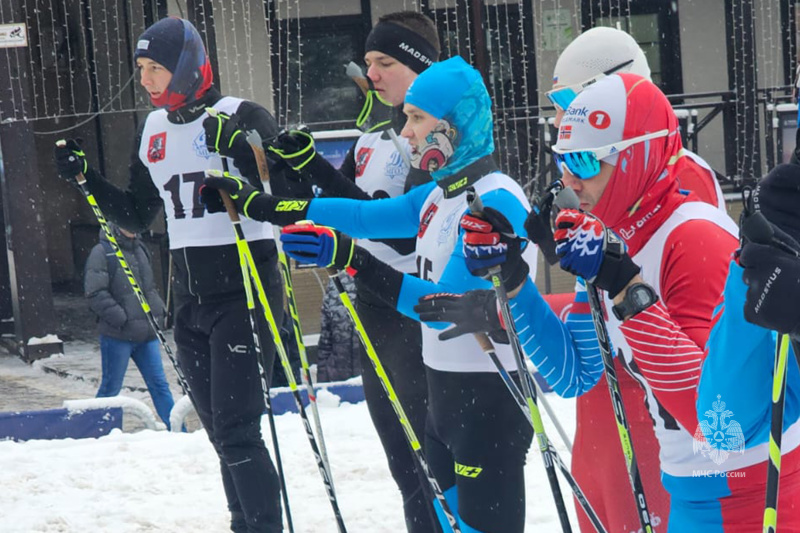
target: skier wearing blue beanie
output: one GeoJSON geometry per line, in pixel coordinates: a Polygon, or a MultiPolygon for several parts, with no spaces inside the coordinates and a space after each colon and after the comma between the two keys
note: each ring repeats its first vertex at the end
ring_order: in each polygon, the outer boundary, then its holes
{"type": "MultiPolygon", "coordinates": [[[[318,198],[285,203],[287,199],[267,195],[232,176],[206,178],[202,196],[209,212],[224,209],[216,189],[229,191],[239,211],[250,218],[285,226],[281,239],[286,252],[299,261],[346,270],[387,303],[415,320],[421,319],[415,307],[421,297],[437,293],[463,293],[471,289],[490,288],[490,282],[470,274],[464,249],[464,224],[481,224],[481,219],[470,215],[466,191],[473,187],[488,211],[502,211],[513,226],[507,232],[525,236],[523,224],[531,207],[518,183],[498,169],[492,157],[494,151],[491,101],[479,73],[458,56],[433,65],[419,75],[407,91],[404,111],[408,118],[401,135],[412,145],[412,165],[432,170],[434,181],[414,188],[402,196],[372,201],[331,198],[318,198]],[[417,276],[396,271],[359,246],[349,237],[391,239],[416,237],[417,276]],[[294,223],[312,219],[317,225],[294,223]]],[[[430,466],[460,524],[461,532],[523,532],[525,519],[524,462],[533,435],[529,424],[517,407],[493,365],[473,336],[439,338],[444,324],[422,324],[423,352],[429,395],[424,448],[430,466]]],[[[514,268],[503,268],[504,284],[517,286],[536,265],[535,247],[529,245],[514,268]]],[[[516,239],[493,232],[485,236],[497,246],[526,246],[516,239]]],[[[515,368],[512,352],[507,344],[497,345],[497,355],[507,369],[515,368]]],[[[450,530],[436,502],[444,530],[450,530]]]]}

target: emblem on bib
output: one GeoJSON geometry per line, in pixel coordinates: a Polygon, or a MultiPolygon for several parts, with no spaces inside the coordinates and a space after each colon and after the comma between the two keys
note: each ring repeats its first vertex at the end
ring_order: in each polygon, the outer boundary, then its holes
{"type": "Polygon", "coordinates": [[[358,178],[362,176],[368,164],[372,154],[375,150],[372,148],[365,148],[361,147],[358,151],[355,158],[355,177],[358,178]]]}
{"type": "Polygon", "coordinates": [[[424,235],[431,221],[435,215],[438,209],[437,204],[431,204],[426,210],[423,215],[421,219],[418,235],[418,238],[422,238],[424,235]]]}
{"type": "Polygon", "coordinates": [[[161,132],[150,137],[148,146],[147,155],[148,161],[151,163],[157,163],[165,158],[166,136],[166,132],[161,132]]]}

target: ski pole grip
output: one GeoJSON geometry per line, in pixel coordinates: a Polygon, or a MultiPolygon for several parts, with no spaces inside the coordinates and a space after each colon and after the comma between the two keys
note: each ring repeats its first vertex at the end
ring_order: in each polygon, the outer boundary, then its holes
{"type": "Polygon", "coordinates": [[[557,193],[553,204],[559,209],[579,209],[580,205],[580,201],[573,189],[566,187],[557,193]]]}
{"type": "MultiPolygon", "coordinates": [[[[81,172],[79,172],[75,177],[77,184],[83,186],[86,182],[85,175],[81,172]]],[[[58,147],[62,147],[62,148],[66,146],[66,140],[57,140],[56,144],[58,147]]]]}
{"type": "MultiPolygon", "coordinates": [[[[469,187],[466,191],[466,198],[470,212],[479,216],[483,214],[484,207],[480,198],[473,187],[469,187]]],[[[489,269],[483,279],[488,279],[494,283],[495,281],[493,278],[501,275],[502,268],[501,265],[495,265],[489,269]]],[[[490,350],[494,349],[489,338],[486,336],[485,340],[488,344],[490,350]]],[[[484,350],[486,349],[481,340],[476,333],[476,337],[484,350]]]]}
{"type": "Polygon", "coordinates": [[[230,197],[227,191],[220,190],[219,192],[228,215],[231,221],[235,223],[240,221],[240,217],[233,202],[230,197]]]}
{"type": "Polygon", "coordinates": [[[481,200],[479,195],[475,191],[474,187],[469,187],[466,192],[466,197],[468,205],[469,210],[473,213],[479,215],[483,212],[484,208],[481,200]]]}
{"type": "Polygon", "coordinates": [[[260,134],[255,130],[249,130],[246,135],[246,140],[253,152],[257,165],[260,180],[265,184],[269,181],[270,177],[267,159],[260,134]]]}
{"type": "Polygon", "coordinates": [[[361,90],[364,95],[368,94],[369,88],[369,84],[366,77],[365,77],[361,68],[354,62],[352,61],[346,65],[345,64],[346,73],[358,86],[361,90]]]}
{"type": "MultiPolygon", "coordinates": [[[[240,217],[232,200],[228,192],[224,190],[217,190],[220,196],[228,214],[230,219],[234,224],[240,221],[240,217]]],[[[209,169],[205,171],[205,177],[220,177],[224,175],[223,172],[213,169],[209,169]]],[[[222,162],[225,162],[224,157],[222,162]]]]}
{"type": "Polygon", "coordinates": [[[474,333],[474,336],[481,348],[485,352],[494,352],[494,346],[490,339],[486,333],[474,333]]]}

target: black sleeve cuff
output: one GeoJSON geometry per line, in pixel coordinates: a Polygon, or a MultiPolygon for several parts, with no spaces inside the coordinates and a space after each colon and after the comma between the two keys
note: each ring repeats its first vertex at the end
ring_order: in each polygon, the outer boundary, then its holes
{"type": "Polygon", "coordinates": [[[317,153],[301,172],[302,176],[321,188],[327,196],[363,200],[373,199],[368,194],[357,186],[354,181],[349,179],[336,169],[324,158],[317,153]]]}
{"type": "Polygon", "coordinates": [[[416,248],[416,238],[405,238],[401,239],[369,239],[375,242],[379,242],[388,246],[401,255],[405,256],[414,252],[416,248]]]}
{"type": "Polygon", "coordinates": [[[364,285],[371,292],[393,308],[397,307],[404,274],[387,265],[359,246],[355,246],[354,255],[348,272],[360,285],[364,285]]]}
{"type": "Polygon", "coordinates": [[[287,226],[306,219],[311,200],[282,198],[260,193],[262,194],[253,193],[254,197],[249,202],[246,206],[244,214],[250,219],[263,222],[268,222],[280,226],[287,226]]]}

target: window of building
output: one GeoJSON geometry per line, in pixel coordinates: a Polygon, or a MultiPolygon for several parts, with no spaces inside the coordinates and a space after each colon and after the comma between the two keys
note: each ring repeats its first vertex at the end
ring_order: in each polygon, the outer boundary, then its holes
{"type": "Polygon", "coordinates": [[[523,107],[527,105],[524,95],[523,84],[527,83],[528,95],[537,93],[532,35],[520,33],[519,4],[507,5],[485,5],[478,15],[470,10],[450,8],[433,10],[427,13],[435,22],[439,33],[443,59],[456,55],[460,55],[479,69],[485,66],[488,73],[489,88],[496,105],[506,107],[523,107]],[[472,30],[474,23],[479,21],[483,31],[483,48],[478,50],[472,30]],[[523,57],[527,57],[527,62],[518,61],[523,57]]]}
{"type": "MultiPolygon", "coordinates": [[[[279,123],[288,124],[302,122],[315,125],[313,129],[336,129],[353,126],[363,103],[363,98],[359,89],[345,73],[345,67],[351,60],[363,67],[364,43],[366,39],[365,27],[360,15],[311,18],[291,21],[291,27],[281,27],[281,31],[273,32],[273,78],[275,85],[275,102],[279,123]],[[298,32],[302,45],[298,55],[298,32]]],[[[284,20],[281,24],[289,26],[284,20]]]]}

